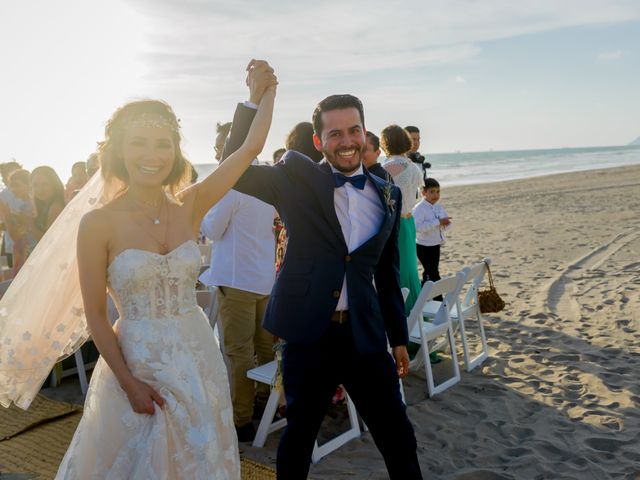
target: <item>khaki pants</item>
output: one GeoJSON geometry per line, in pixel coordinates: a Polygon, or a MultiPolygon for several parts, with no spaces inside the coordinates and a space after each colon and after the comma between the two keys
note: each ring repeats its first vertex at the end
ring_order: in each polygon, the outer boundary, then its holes
{"type": "MultiPolygon", "coordinates": [[[[219,306],[219,320],[223,335],[223,347],[230,364],[230,374],[231,394],[234,413],[234,424],[239,427],[252,422],[254,398],[256,393],[255,382],[246,376],[247,371],[255,367],[257,358],[257,365],[268,363],[274,359],[273,344],[273,335],[262,328],[262,322],[268,301],[269,296],[245,291],[228,287],[219,287],[217,295],[219,306]]],[[[265,404],[271,390],[268,385],[260,383],[257,390],[258,401],[263,400],[265,404]]]]}

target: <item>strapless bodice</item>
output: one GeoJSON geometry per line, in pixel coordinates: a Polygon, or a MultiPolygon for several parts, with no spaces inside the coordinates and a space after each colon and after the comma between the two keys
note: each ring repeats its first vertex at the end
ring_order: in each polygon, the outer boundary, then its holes
{"type": "Polygon", "coordinates": [[[189,239],[165,255],[139,249],[127,249],[118,254],[112,261],[108,268],[108,286],[120,314],[121,320],[129,321],[158,319],[182,316],[197,308],[195,287],[201,263],[200,251],[195,241],[189,239]]]}

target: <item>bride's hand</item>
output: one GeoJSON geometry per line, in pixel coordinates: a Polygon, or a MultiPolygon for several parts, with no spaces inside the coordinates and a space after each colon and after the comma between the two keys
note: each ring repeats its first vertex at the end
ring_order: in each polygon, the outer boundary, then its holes
{"type": "Polygon", "coordinates": [[[278,82],[273,69],[266,61],[252,59],[249,63],[246,69],[248,73],[247,74],[246,82],[250,90],[250,101],[258,106],[266,90],[267,91],[272,91],[275,93],[278,82]]]}
{"type": "Polygon", "coordinates": [[[125,393],[126,393],[134,412],[142,414],[154,414],[155,411],[154,402],[162,408],[165,402],[163,398],[151,387],[147,384],[136,379],[133,379],[130,385],[125,388],[125,393]]]}

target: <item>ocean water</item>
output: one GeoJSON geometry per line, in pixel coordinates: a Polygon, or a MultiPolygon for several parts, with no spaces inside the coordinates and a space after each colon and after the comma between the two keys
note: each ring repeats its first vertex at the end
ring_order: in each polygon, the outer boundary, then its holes
{"type": "Polygon", "coordinates": [[[608,147],[595,147],[481,152],[438,154],[427,155],[426,159],[433,166],[427,170],[427,175],[436,179],[443,185],[466,185],[534,177],[552,174],[640,164],[640,146],[612,146],[608,147]]]}
{"type": "MultiPolygon", "coordinates": [[[[611,146],[607,147],[593,147],[527,150],[432,154],[425,155],[432,167],[426,171],[428,176],[435,178],[444,186],[476,184],[541,176],[551,174],[640,164],[640,146],[611,146]]],[[[216,168],[216,164],[198,164],[194,165],[201,179],[216,168]]],[[[381,157],[380,162],[385,160],[381,157]]]]}

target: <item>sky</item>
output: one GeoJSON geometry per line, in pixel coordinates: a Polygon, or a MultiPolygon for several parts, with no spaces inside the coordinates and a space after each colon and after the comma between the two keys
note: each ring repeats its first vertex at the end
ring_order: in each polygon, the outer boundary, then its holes
{"type": "Polygon", "coordinates": [[[273,151],[283,145],[287,132],[299,121],[308,121],[317,102],[332,93],[353,93],[364,102],[366,128],[376,133],[391,123],[421,127],[423,153],[614,145],[627,144],[640,135],[640,3],[636,0],[586,0],[544,1],[477,0],[352,1],[262,0],[112,0],[108,2],[92,0],[22,0],[18,2],[0,2],[0,58],[2,62],[0,97],[0,162],[14,158],[30,169],[43,164],[52,165],[66,182],[73,162],[85,160],[103,137],[105,123],[116,108],[137,98],[160,98],[170,103],[181,120],[185,152],[193,163],[211,163],[216,122],[231,121],[236,103],[248,99],[244,68],[251,58],[267,59],[274,67],[280,81],[272,130],[260,160],[269,160],[273,151]]]}

